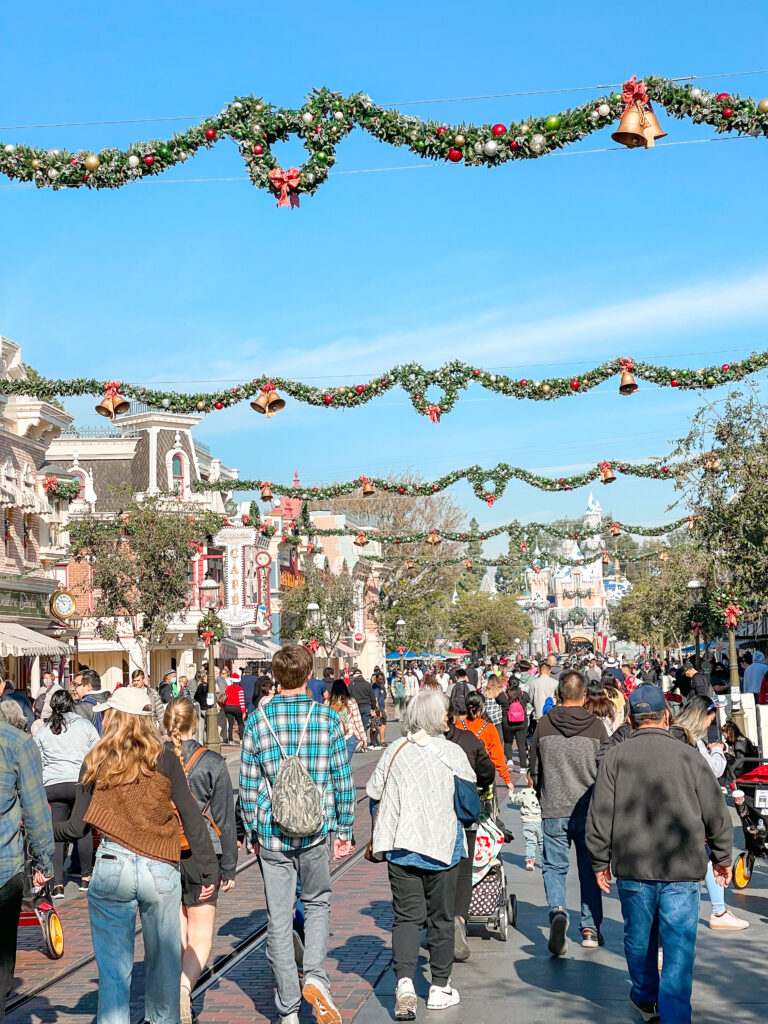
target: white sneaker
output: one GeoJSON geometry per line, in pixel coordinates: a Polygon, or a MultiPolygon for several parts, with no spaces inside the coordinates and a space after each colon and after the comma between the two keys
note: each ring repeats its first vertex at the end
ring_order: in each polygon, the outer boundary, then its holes
{"type": "Polygon", "coordinates": [[[191,993],[188,987],[182,986],[180,990],[180,1018],[181,1024],[193,1024],[193,1014],[191,1002],[191,993]]]}
{"type": "Polygon", "coordinates": [[[427,1003],[427,1009],[444,1009],[457,1004],[460,1002],[460,996],[457,990],[452,988],[450,981],[444,986],[431,985],[429,992],[427,1003]]]}
{"type": "Polygon", "coordinates": [[[284,1017],[281,1017],[280,1020],[281,1024],[299,1024],[299,1017],[298,1013],[292,1013],[284,1017]]]}
{"type": "Polygon", "coordinates": [[[416,1017],[416,1013],[417,999],[414,987],[413,982],[410,978],[403,978],[398,981],[396,992],[395,1019],[399,1021],[413,1021],[416,1017]]]}
{"type": "Polygon", "coordinates": [[[738,918],[729,908],[721,915],[711,914],[709,923],[711,929],[743,930],[749,927],[749,922],[743,919],[738,918]]]}
{"type": "Polygon", "coordinates": [[[313,1012],[318,1024],[341,1024],[341,1016],[340,1012],[334,1003],[326,986],[315,978],[310,978],[305,983],[302,990],[303,997],[312,1007],[313,1012]]]}

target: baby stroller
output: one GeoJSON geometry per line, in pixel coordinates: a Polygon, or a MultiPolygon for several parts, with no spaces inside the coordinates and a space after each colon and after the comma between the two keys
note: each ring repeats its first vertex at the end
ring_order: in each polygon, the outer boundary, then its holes
{"type": "Polygon", "coordinates": [[[505,871],[499,855],[502,845],[515,838],[504,827],[499,818],[499,809],[494,788],[481,796],[482,811],[478,823],[473,868],[473,884],[467,923],[484,925],[486,930],[497,935],[501,941],[507,941],[509,926],[515,927],[517,916],[517,900],[515,894],[509,894],[505,871]]]}
{"type": "Polygon", "coordinates": [[[734,782],[730,784],[736,809],[741,819],[745,848],[733,864],[733,883],[736,888],[743,889],[749,885],[756,859],[768,858],[768,762],[762,762],[755,768],[740,777],[734,782]]]}
{"type": "Polygon", "coordinates": [[[64,952],[64,943],[63,930],[60,918],[53,905],[49,881],[41,887],[34,886],[33,881],[34,870],[25,835],[24,840],[24,871],[22,904],[19,920],[19,927],[39,926],[42,932],[46,950],[51,959],[60,959],[64,952]]]}

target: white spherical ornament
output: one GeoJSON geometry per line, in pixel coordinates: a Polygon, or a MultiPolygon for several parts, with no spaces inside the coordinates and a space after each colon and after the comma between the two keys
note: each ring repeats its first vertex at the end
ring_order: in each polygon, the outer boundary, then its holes
{"type": "Polygon", "coordinates": [[[58,156],[60,151],[57,149],[51,149],[47,152],[49,156],[54,157],[58,156]]]}
{"type": "Polygon", "coordinates": [[[128,165],[132,168],[137,168],[140,163],[140,159],[136,154],[131,154],[128,158],[128,165]]]}
{"type": "Polygon", "coordinates": [[[531,139],[531,149],[537,153],[541,153],[545,148],[545,139],[543,135],[539,134],[535,134],[531,139]]]}
{"type": "Polygon", "coordinates": [[[488,139],[483,145],[483,151],[486,156],[492,158],[497,156],[499,147],[495,139],[488,139]]]}
{"type": "Polygon", "coordinates": [[[474,152],[478,155],[482,155],[484,150],[483,149],[483,143],[477,141],[474,145],[474,152]]]}
{"type": "Polygon", "coordinates": [[[170,400],[167,398],[163,398],[161,402],[162,407],[166,409],[170,407],[170,400]]]}
{"type": "Polygon", "coordinates": [[[699,88],[692,88],[691,91],[691,97],[697,100],[701,98],[702,94],[702,90],[699,88]]]}
{"type": "Polygon", "coordinates": [[[492,382],[496,382],[497,378],[498,377],[494,374],[490,374],[490,381],[492,382]]]}
{"type": "Polygon", "coordinates": [[[301,118],[304,124],[308,125],[312,124],[313,120],[314,120],[313,115],[307,111],[302,114],[301,118]]]}
{"type": "Polygon", "coordinates": [[[314,183],[315,179],[315,175],[311,172],[303,174],[304,179],[310,184],[314,183]]]}
{"type": "Polygon", "coordinates": [[[262,111],[263,109],[263,104],[259,104],[261,103],[255,105],[254,109],[258,112],[262,111]]]}
{"type": "Polygon", "coordinates": [[[238,101],[234,101],[236,102],[233,102],[232,107],[235,109],[241,109],[243,105],[242,104],[242,103],[238,101]]]}
{"type": "Polygon", "coordinates": [[[592,120],[592,121],[596,121],[600,118],[599,112],[596,108],[595,110],[593,110],[590,116],[592,120]]]}
{"type": "Polygon", "coordinates": [[[344,120],[344,113],[340,110],[338,110],[334,112],[334,118],[338,121],[340,121],[344,120]]]}
{"type": "Polygon", "coordinates": [[[15,150],[15,145],[11,144],[7,144],[4,148],[5,153],[10,154],[14,152],[15,150]]]}
{"type": "Polygon", "coordinates": [[[599,104],[598,113],[600,117],[605,117],[609,116],[611,111],[610,107],[607,103],[599,104]]]}
{"type": "Polygon", "coordinates": [[[530,127],[528,124],[522,124],[520,127],[520,131],[524,133],[528,132],[530,127]]]}
{"type": "Polygon", "coordinates": [[[59,177],[59,171],[54,168],[49,168],[47,172],[49,179],[54,180],[59,177]]]}

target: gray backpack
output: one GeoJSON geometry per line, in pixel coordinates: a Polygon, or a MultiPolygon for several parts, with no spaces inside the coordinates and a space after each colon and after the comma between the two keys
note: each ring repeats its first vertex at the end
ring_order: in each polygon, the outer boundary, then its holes
{"type": "Polygon", "coordinates": [[[272,819],[276,827],[287,836],[294,838],[302,838],[316,834],[321,830],[324,822],[324,814],[320,793],[316,784],[298,756],[315,706],[313,701],[303,727],[295,755],[287,755],[272,727],[265,712],[264,717],[267,726],[279,748],[282,756],[273,786],[267,782],[272,804],[272,819]]]}

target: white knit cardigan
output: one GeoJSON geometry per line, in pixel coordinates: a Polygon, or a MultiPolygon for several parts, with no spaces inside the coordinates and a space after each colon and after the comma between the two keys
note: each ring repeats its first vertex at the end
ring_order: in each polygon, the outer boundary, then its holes
{"type": "Polygon", "coordinates": [[[397,849],[417,853],[447,864],[451,861],[456,842],[457,822],[453,807],[455,783],[453,773],[470,782],[477,780],[462,748],[441,736],[433,737],[421,731],[391,743],[382,756],[366,787],[367,795],[374,800],[381,800],[373,834],[373,853],[380,853],[397,849]],[[428,748],[430,744],[439,750],[442,761],[428,748]],[[388,769],[396,754],[396,758],[385,785],[388,769]]]}

